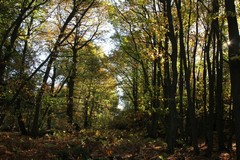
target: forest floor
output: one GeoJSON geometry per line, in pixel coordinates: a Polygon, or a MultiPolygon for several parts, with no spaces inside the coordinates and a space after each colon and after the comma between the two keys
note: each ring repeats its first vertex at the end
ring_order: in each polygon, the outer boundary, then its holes
{"type": "MultiPolygon", "coordinates": [[[[46,135],[40,138],[33,139],[27,136],[23,136],[16,132],[0,132],[0,159],[3,160],[70,160],[111,160],[122,160],[120,159],[129,160],[205,160],[209,159],[218,160],[226,160],[231,159],[228,153],[221,153],[214,150],[212,157],[208,158],[204,156],[204,145],[200,145],[201,151],[200,156],[194,156],[192,148],[182,147],[176,149],[175,154],[171,155],[166,154],[166,145],[161,138],[156,139],[146,138],[142,132],[136,132],[117,130],[81,130],[83,131],[70,133],[62,132],[56,132],[52,135],[46,135]]],[[[231,157],[234,157],[233,153],[231,157]]]]}

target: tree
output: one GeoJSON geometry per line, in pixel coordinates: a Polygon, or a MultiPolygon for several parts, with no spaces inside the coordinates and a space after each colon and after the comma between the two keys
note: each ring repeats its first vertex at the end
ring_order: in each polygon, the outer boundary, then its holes
{"type": "MultiPolygon", "coordinates": [[[[191,66],[189,66],[190,62],[187,62],[187,58],[189,55],[187,56],[186,53],[184,41],[184,29],[181,11],[182,4],[181,0],[177,1],[175,1],[179,22],[179,32],[180,46],[180,50],[181,58],[184,68],[185,74],[185,80],[187,93],[188,101],[188,114],[191,127],[191,131],[192,145],[193,143],[195,153],[198,154],[199,152],[197,137],[196,119],[195,114],[195,106],[194,99],[195,97],[193,96],[195,91],[196,90],[191,91],[191,86],[190,82],[191,78],[191,66]]],[[[193,71],[193,77],[195,77],[195,73],[193,71]]],[[[194,61],[193,62],[193,66],[195,65],[195,61],[194,61]]],[[[196,44],[198,40],[196,38],[196,44]]],[[[195,79],[196,78],[193,78],[193,82],[195,79]]],[[[191,0],[190,2],[190,7],[191,5],[191,0]]],[[[195,60],[196,55],[195,57],[194,55],[194,59],[195,60]]],[[[188,16],[191,18],[191,15],[188,16]]],[[[192,69],[195,70],[195,68],[192,69]]],[[[197,23],[196,26],[198,25],[197,23]]],[[[189,23],[188,25],[190,25],[189,23]]],[[[197,30],[196,32],[198,32],[197,30]]],[[[193,87],[194,89],[194,86],[193,87]]]]}
{"type": "Polygon", "coordinates": [[[39,29],[43,23],[43,17],[46,12],[42,7],[47,5],[47,1],[38,2],[34,1],[21,1],[1,2],[2,11],[5,11],[1,15],[1,20],[3,20],[1,23],[2,28],[1,32],[3,36],[1,38],[1,54],[0,59],[1,73],[0,77],[1,77],[1,94],[0,98],[1,103],[1,107],[4,113],[10,112],[12,116],[17,116],[18,123],[20,130],[23,134],[28,134],[23,118],[27,112],[31,110],[30,103],[31,105],[34,95],[35,85],[37,78],[32,77],[39,71],[40,67],[35,71],[31,73],[33,69],[32,66],[34,66],[37,59],[35,53],[34,42],[33,37],[37,34],[39,29]],[[7,98],[6,93],[10,93],[7,98]],[[7,108],[4,106],[9,106],[7,108]]]}
{"type": "Polygon", "coordinates": [[[171,76],[172,78],[171,79],[169,75],[170,68],[169,64],[167,64],[168,66],[165,71],[166,72],[167,72],[169,84],[169,88],[167,88],[168,92],[168,101],[169,109],[168,124],[167,139],[168,147],[168,151],[169,153],[173,153],[176,142],[177,124],[178,114],[176,108],[176,91],[178,75],[177,66],[178,48],[177,39],[175,34],[175,30],[173,18],[171,3],[171,1],[167,1],[165,2],[166,8],[166,16],[168,20],[168,26],[169,32],[167,33],[170,41],[171,43],[171,53],[172,53],[170,57],[171,57],[171,76]]]}
{"type": "MultiPolygon", "coordinates": [[[[15,12],[15,19],[10,23],[12,24],[8,25],[7,24],[8,28],[3,28],[5,29],[1,31],[3,35],[1,39],[0,50],[0,82],[1,86],[3,85],[5,80],[6,80],[5,77],[6,68],[9,62],[13,56],[15,45],[14,47],[16,41],[19,36],[19,31],[22,24],[26,18],[27,18],[35,11],[47,2],[47,0],[41,2],[34,3],[37,1],[33,0],[29,0],[31,1],[24,1],[21,3],[19,2],[14,4],[19,7],[16,14],[15,12]],[[10,42],[9,40],[10,38],[10,42]]],[[[10,9],[11,5],[12,5],[15,3],[11,4],[1,2],[3,5],[3,7],[6,7],[10,9]]],[[[4,19],[7,17],[1,17],[4,19]]],[[[13,13],[10,14],[13,16],[13,13]]],[[[10,12],[12,11],[11,9],[10,12]]]]}
{"type": "MultiPolygon", "coordinates": [[[[78,55],[82,48],[88,45],[89,42],[93,41],[93,39],[97,36],[99,28],[99,27],[101,24],[101,17],[99,17],[97,21],[92,24],[88,24],[88,22],[84,22],[85,19],[79,22],[75,32],[73,34],[73,44],[72,42],[68,42],[69,46],[70,45],[72,52],[72,67],[71,67],[69,76],[68,85],[69,90],[68,101],[67,114],[69,118],[69,123],[72,124],[73,122],[73,104],[74,106],[73,97],[75,96],[74,93],[74,88],[75,82],[74,82],[76,77],[78,61],[78,55]],[[86,40],[81,37],[87,37],[87,35],[85,35],[90,33],[88,32],[93,32],[91,36],[87,39],[86,40]],[[83,23],[87,23],[86,24],[84,27],[83,23]],[[95,27],[95,31],[93,31],[94,29],[95,27]]],[[[80,17],[76,17],[76,21],[78,22],[78,18],[80,17]]],[[[87,17],[90,17],[92,15],[87,15],[87,17]]],[[[82,17],[79,18],[83,19],[82,17]]]]}
{"type": "Polygon", "coordinates": [[[38,134],[39,126],[39,116],[41,107],[42,99],[47,82],[51,69],[53,63],[58,55],[58,50],[61,45],[62,44],[66,41],[76,28],[81,21],[81,20],[86,14],[93,5],[95,2],[94,0],[90,2],[91,3],[85,6],[83,1],[79,1],[73,0],[72,3],[72,7],[71,11],[68,15],[63,23],[63,24],[59,29],[59,34],[55,42],[51,51],[50,50],[50,55],[46,70],[44,74],[41,86],[36,97],[36,100],[34,118],[32,128],[32,134],[35,138],[38,134]],[[80,14],[81,18],[79,20],[73,27],[70,31],[67,32],[67,26],[68,28],[70,22],[73,20],[74,17],[78,12],[81,7],[84,6],[84,10],[80,10],[80,14]]]}
{"type": "Polygon", "coordinates": [[[116,104],[117,98],[115,89],[116,85],[116,82],[112,73],[109,69],[109,63],[107,59],[99,47],[90,42],[89,44],[82,49],[78,57],[78,61],[77,69],[78,71],[75,78],[76,83],[75,84],[74,97],[73,97],[75,109],[74,116],[75,114],[75,121],[85,128],[89,128],[93,126],[99,126],[96,124],[100,124],[100,115],[105,114],[107,119],[109,113],[112,109],[117,107],[117,102],[116,104]]]}
{"type": "Polygon", "coordinates": [[[36,12],[41,11],[43,6],[47,3],[47,1],[37,2],[34,0],[29,1],[21,1],[1,2],[1,24],[0,22],[1,28],[0,49],[0,90],[2,94],[0,96],[0,103],[1,109],[5,110],[7,106],[12,106],[17,98],[14,95],[12,99],[12,94],[15,94],[15,91],[19,93],[15,88],[10,89],[11,84],[9,82],[17,76],[20,76],[18,82],[20,85],[27,75],[27,73],[23,73],[23,68],[28,68],[30,67],[34,57],[30,51],[32,48],[27,46],[30,40],[28,39],[34,29],[31,21],[35,21],[36,20],[34,16],[36,12]],[[9,95],[6,93],[10,91],[12,93],[9,95]],[[11,100],[14,98],[14,101],[11,100]],[[29,30],[26,32],[24,31],[29,30]]]}
{"type": "Polygon", "coordinates": [[[233,113],[234,113],[233,117],[235,126],[236,134],[236,149],[237,159],[240,159],[240,116],[239,118],[240,112],[240,83],[239,85],[240,77],[239,69],[240,67],[240,61],[239,57],[240,55],[239,48],[240,40],[238,26],[235,7],[234,0],[228,0],[230,1],[225,0],[225,8],[227,16],[228,26],[229,41],[230,43],[228,46],[228,55],[230,68],[231,82],[231,90],[233,105],[233,113]]]}

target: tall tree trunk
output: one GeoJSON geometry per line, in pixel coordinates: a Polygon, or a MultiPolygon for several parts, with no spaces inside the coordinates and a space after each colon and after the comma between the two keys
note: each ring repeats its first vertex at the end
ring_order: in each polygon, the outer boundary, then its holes
{"type": "Polygon", "coordinates": [[[184,121],[185,123],[184,117],[183,102],[183,85],[184,87],[183,78],[183,61],[180,55],[180,62],[179,67],[180,65],[179,72],[180,72],[179,75],[179,91],[178,89],[179,93],[179,107],[180,121],[181,125],[180,123],[180,135],[182,139],[186,140],[186,136],[184,130],[184,121]]]}
{"type": "MultiPolygon", "coordinates": [[[[208,112],[206,122],[205,120],[207,127],[207,144],[208,146],[206,155],[209,156],[211,156],[213,147],[213,127],[215,118],[214,117],[215,99],[214,101],[215,95],[214,96],[215,86],[215,61],[216,55],[215,57],[216,51],[216,37],[215,39],[216,22],[214,19],[211,24],[210,32],[209,33],[207,43],[205,47],[205,53],[207,66],[208,80],[209,81],[208,86],[209,91],[208,92],[209,97],[208,98],[209,110],[208,112]],[[210,55],[210,48],[211,44],[213,48],[211,51],[214,54],[210,55]]],[[[214,12],[212,14],[216,12],[215,9],[214,12]]]]}
{"type": "MultiPolygon", "coordinates": [[[[214,98],[215,98],[214,94],[214,90],[215,74],[215,69],[213,65],[212,67],[212,64],[209,52],[211,51],[209,49],[207,52],[207,68],[209,79],[209,100],[208,98],[209,106],[208,121],[208,144],[207,155],[210,156],[211,156],[213,147],[213,134],[214,116],[214,98]]],[[[214,48],[215,48],[215,44],[213,43],[213,53],[215,53],[214,48]]],[[[212,41],[214,42],[216,40],[212,41]]],[[[215,56],[214,54],[213,57],[215,56]]],[[[213,62],[214,64],[214,59],[213,62]]]]}
{"type": "Polygon", "coordinates": [[[237,13],[235,7],[234,0],[225,0],[225,6],[227,17],[228,25],[229,41],[230,43],[228,47],[228,52],[230,69],[231,81],[231,88],[233,103],[233,116],[235,125],[236,143],[236,150],[237,160],[240,160],[240,109],[240,69],[239,71],[240,65],[240,52],[239,48],[240,40],[238,27],[237,16],[236,18],[237,13]]]}
{"type": "MultiPolygon", "coordinates": [[[[193,139],[193,143],[194,149],[196,154],[199,154],[198,139],[197,140],[198,136],[198,133],[197,122],[195,110],[196,106],[196,59],[198,44],[199,43],[198,38],[199,31],[198,28],[198,22],[199,12],[198,1],[196,2],[197,7],[197,11],[196,15],[197,13],[196,22],[196,37],[195,44],[193,52],[193,58],[192,81],[193,81],[192,88],[192,99],[193,109],[192,114],[194,114],[193,116],[193,120],[192,125],[195,125],[195,129],[196,130],[192,131],[193,139]]],[[[190,19],[189,20],[190,22],[190,19]]]]}
{"type": "Polygon", "coordinates": [[[181,57],[183,61],[184,68],[185,74],[185,79],[187,92],[188,102],[188,114],[190,122],[191,128],[191,132],[192,144],[194,147],[194,151],[197,155],[199,152],[197,137],[197,133],[195,111],[195,106],[193,103],[190,80],[191,76],[191,71],[190,66],[187,65],[186,53],[185,49],[184,40],[184,32],[182,19],[181,12],[181,0],[175,1],[177,8],[177,12],[179,21],[179,25],[180,29],[179,29],[180,47],[180,51],[181,57]]]}
{"type": "Polygon", "coordinates": [[[136,114],[139,108],[138,99],[139,98],[138,95],[139,97],[138,93],[139,95],[138,91],[139,93],[138,88],[138,77],[139,79],[138,72],[138,65],[136,62],[132,68],[133,72],[132,70],[133,74],[133,80],[132,84],[133,82],[132,91],[133,100],[134,110],[135,114],[136,114]]]}
{"type": "Polygon", "coordinates": [[[89,95],[85,98],[84,103],[84,128],[88,128],[89,126],[89,118],[88,114],[89,110],[89,104],[90,92],[89,95]]]}
{"type": "Polygon", "coordinates": [[[54,59],[52,55],[48,63],[47,68],[45,72],[45,74],[43,78],[43,81],[41,87],[38,92],[36,99],[35,109],[34,113],[34,117],[32,127],[31,134],[33,137],[37,137],[39,132],[39,122],[40,110],[42,107],[42,101],[43,95],[45,91],[45,87],[47,86],[47,82],[51,68],[51,67],[53,63],[55,58],[54,59]]]}
{"type": "Polygon", "coordinates": [[[28,132],[26,128],[25,123],[23,119],[22,114],[20,110],[21,106],[21,99],[20,99],[16,102],[18,102],[17,105],[19,107],[17,107],[20,113],[19,112],[17,118],[19,129],[22,135],[28,135],[28,132]]]}
{"type": "MultiPolygon", "coordinates": [[[[219,21],[218,23],[217,21],[217,26],[215,34],[216,34],[217,38],[217,47],[216,64],[217,80],[216,91],[216,124],[218,136],[218,147],[220,151],[225,149],[224,128],[224,123],[223,118],[224,114],[223,95],[223,88],[222,84],[223,80],[223,59],[222,40],[222,31],[219,26],[219,21]]],[[[217,3],[219,2],[214,2],[217,3]]],[[[216,20],[218,21],[218,19],[216,20]]],[[[217,5],[218,7],[218,4],[217,5]]]]}
{"type": "MultiPolygon", "coordinates": [[[[161,66],[157,66],[160,65],[160,60],[158,56],[159,53],[154,53],[154,59],[152,63],[152,93],[153,93],[151,98],[152,112],[152,116],[151,133],[151,137],[156,138],[157,138],[158,122],[159,118],[158,115],[158,109],[160,106],[159,95],[160,97],[160,69],[159,71],[160,67],[161,66]]],[[[152,49],[156,48],[157,46],[157,40],[155,35],[153,35],[152,40],[152,49]]]]}
{"type": "Polygon", "coordinates": [[[73,122],[73,116],[74,100],[74,90],[76,74],[77,68],[76,69],[77,65],[77,51],[79,51],[75,48],[72,49],[73,53],[73,59],[72,70],[71,68],[68,84],[68,88],[69,90],[67,102],[67,111],[68,121],[71,125],[73,122]]]}
{"type": "Polygon", "coordinates": [[[203,66],[203,96],[202,94],[204,112],[203,116],[204,126],[203,132],[205,139],[206,144],[208,144],[207,131],[207,121],[208,123],[207,118],[207,74],[206,59],[206,53],[204,50],[203,55],[204,53],[203,66]]]}
{"type": "Polygon", "coordinates": [[[95,99],[95,95],[96,97],[95,92],[94,90],[92,94],[93,98],[91,100],[91,107],[90,108],[88,122],[89,120],[89,126],[92,127],[93,117],[94,109],[96,108],[95,103],[96,105],[95,101],[96,103],[95,99]]]}
{"type": "MultiPolygon", "coordinates": [[[[25,71],[26,55],[28,50],[29,38],[31,35],[31,28],[33,23],[33,19],[31,16],[30,22],[27,28],[27,32],[26,34],[27,38],[24,41],[24,45],[22,53],[21,62],[21,64],[19,74],[20,74],[19,77],[21,82],[23,82],[25,77],[24,76],[25,71]]],[[[25,123],[22,116],[21,109],[21,104],[22,100],[20,96],[17,100],[16,104],[16,108],[14,109],[16,109],[18,114],[17,113],[17,118],[20,131],[23,135],[27,135],[29,134],[26,128],[25,123]]]]}
{"type": "MultiPolygon", "coordinates": [[[[166,35],[164,47],[165,48],[164,57],[164,80],[163,87],[164,101],[164,105],[165,109],[168,108],[170,108],[170,91],[171,83],[169,67],[170,68],[169,62],[168,47],[169,40],[167,36],[168,35],[166,35]]],[[[168,152],[172,153],[174,151],[175,141],[171,136],[172,136],[171,129],[172,125],[168,123],[171,123],[170,114],[168,114],[166,118],[167,122],[166,132],[167,132],[166,138],[168,145],[168,152]]],[[[173,138],[175,138],[174,136],[173,138]]]]}
{"type": "MultiPolygon", "coordinates": [[[[57,69],[55,65],[53,69],[52,81],[50,90],[50,94],[53,99],[54,95],[55,97],[57,93],[55,93],[55,87],[56,77],[56,73],[57,69]]],[[[49,105],[49,107],[47,115],[47,129],[51,129],[52,121],[52,116],[51,116],[53,111],[52,106],[49,105]]]]}
{"type": "Polygon", "coordinates": [[[172,49],[171,60],[171,68],[172,74],[171,85],[169,89],[169,123],[167,143],[168,144],[167,148],[169,153],[173,153],[176,142],[176,136],[178,124],[178,114],[176,108],[176,101],[175,101],[177,82],[178,76],[177,67],[178,47],[177,43],[177,39],[175,33],[175,29],[174,29],[172,13],[171,1],[166,1],[167,17],[168,21],[169,31],[168,33],[171,44],[172,49]]]}

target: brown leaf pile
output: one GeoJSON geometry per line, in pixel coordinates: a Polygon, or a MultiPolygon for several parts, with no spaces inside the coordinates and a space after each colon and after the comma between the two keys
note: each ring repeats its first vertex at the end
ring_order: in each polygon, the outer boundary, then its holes
{"type": "Polygon", "coordinates": [[[73,133],[57,132],[52,135],[45,135],[44,137],[33,139],[29,137],[20,135],[19,133],[5,132],[0,132],[0,160],[28,160],[32,159],[41,160],[82,160],[95,160],[114,159],[119,160],[123,159],[136,160],[200,160],[211,159],[228,160],[232,158],[229,153],[224,153],[214,152],[211,158],[207,158],[200,154],[200,156],[194,156],[192,148],[178,148],[173,156],[165,153],[166,149],[166,145],[161,138],[157,139],[146,138],[143,133],[136,133],[128,131],[114,130],[81,130],[83,131],[73,133]]]}

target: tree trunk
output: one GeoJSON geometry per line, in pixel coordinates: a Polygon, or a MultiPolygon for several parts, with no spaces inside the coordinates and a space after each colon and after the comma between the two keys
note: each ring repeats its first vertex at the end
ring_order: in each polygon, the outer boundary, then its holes
{"type": "Polygon", "coordinates": [[[214,92],[215,73],[214,58],[215,60],[215,50],[216,48],[215,43],[214,26],[215,25],[214,21],[212,21],[209,34],[207,39],[207,43],[205,46],[205,52],[206,66],[205,77],[206,75],[206,70],[208,74],[208,82],[209,80],[208,89],[208,98],[209,110],[207,114],[207,111],[205,122],[207,127],[206,134],[206,140],[207,146],[208,146],[206,155],[209,156],[211,156],[213,147],[213,128],[214,122],[213,124],[214,118],[214,97],[215,99],[214,92]],[[213,52],[212,50],[213,55],[213,59],[211,59],[210,52],[210,47],[212,43],[213,48],[213,52]]]}
{"type": "Polygon", "coordinates": [[[231,88],[233,103],[233,116],[235,125],[236,145],[236,154],[237,160],[240,160],[240,109],[240,69],[239,71],[240,65],[240,53],[239,49],[240,39],[239,35],[238,24],[236,14],[237,13],[235,7],[234,0],[225,0],[225,7],[227,15],[228,26],[229,40],[230,43],[228,47],[228,52],[230,69],[231,83],[231,88]]]}
{"type": "Polygon", "coordinates": [[[154,60],[152,70],[152,83],[153,93],[153,97],[151,97],[151,105],[152,109],[151,122],[151,126],[150,137],[157,138],[157,123],[158,119],[157,110],[155,110],[159,107],[157,106],[156,91],[157,88],[156,84],[157,78],[156,80],[157,74],[157,64],[156,60],[154,60]]]}
{"type": "Polygon", "coordinates": [[[89,126],[89,119],[88,115],[89,105],[89,101],[90,95],[89,95],[85,98],[84,105],[84,128],[88,128],[89,126]]]}
{"type": "MultiPolygon", "coordinates": [[[[50,92],[52,98],[55,97],[57,93],[55,93],[55,87],[56,77],[56,73],[57,69],[56,66],[54,66],[53,71],[52,80],[50,92]]],[[[49,106],[49,109],[47,113],[47,128],[50,129],[51,129],[51,124],[52,126],[51,122],[52,124],[52,116],[51,116],[53,111],[52,108],[52,106],[49,106]]]]}
{"type": "MultiPolygon", "coordinates": [[[[181,56],[180,57],[180,62],[179,67],[180,65],[179,73],[180,71],[179,76],[179,107],[180,121],[181,125],[180,123],[180,135],[181,139],[182,139],[186,140],[186,136],[184,132],[184,117],[183,102],[183,84],[184,86],[183,81],[183,64],[181,56]]],[[[186,141],[185,142],[186,144],[186,141]]]]}
{"type": "Polygon", "coordinates": [[[178,125],[177,123],[178,121],[178,114],[176,108],[176,103],[175,99],[176,93],[177,80],[178,78],[177,65],[178,49],[177,42],[175,34],[175,29],[174,29],[172,13],[171,8],[171,1],[166,1],[167,7],[166,6],[167,11],[167,15],[169,28],[169,32],[168,33],[171,44],[172,50],[171,58],[172,66],[171,64],[172,75],[171,84],[169,90],[170,90],[169,95],[169,124],[168,133],[167,144],[168,144],[167,148],[169,153],[173,153],[176,142],[176,137],[178,125]]]}
{"type": "Polygon", "coordinates": [[[25,122],[23,121],[22,114],[20,113],[17,119],[18,119],[18,123],[20,131],[22,135],[28,135],[28,131],[27,131],[25,126],[25,122]]]}
{"type": "MultiPolygon", "coordinates": [[[[190,63],[187,63],[185,47],[184,42],[184,32],[182,19],[181,12],[181,0],[177,0],[179,1],[175,1],[177,8],[177,12],[179,21],[179,25],[180,29],[179,30],[180,46],[180,50],[181,58],[183,61],[184,68],[185,74],[185,79],[187,92],[188,102],[188,114],[190,122],[191,130],[191,134],[192,144],[194,147],[194,151],[197,155],[199,152],[197,137],[197,133],[195,111],[195,106],[193,103],[193,99],[191,91],[191,83],[190,85],[191,71],[190,66],[186,65],[190,63]]],[[[188,56],[189,58],[189,55],[188,56]]]]}
{"type": "Polygon", "coordinates": [[[219,27],[219,23],[217,29],[216,33],[217,39],[217,46],[216,65],[217,76],[216,95],[216,124],[218,136],[218,147],[220,151],[223,150],[225,150],[225,146],[224,131],[224,123],[223,119],[224,114],[223,95],[223,88],[222,84],[223,80],[223,59],[222,40],[222,32],[219,27]]]}
{"type": "MultiPolygon", "coordinates": [[[[215,68],[211,66],[212,64],[210,58],[209,49],[207,52],[207,67],[209,79],[209,100],[208,98],[209,106],[209,111],[207,119],[208,119],[208,133],[207,138],[208,136],[208,142],[207,155],[210,156],[211,156],[213,147],[213,134],[214,116],[214,98],[214,88],[215,76],[214,72],[215,68]]],[[[212,47],[215,48],[215,46],[212,47]]],[[[213,52],[214,54],[214,51],[213,52]]]]}
{"type": "Polygon", "coordinates": [[[77,68],[76,69],[77,65],[77,52],[78,50],[74,48],[73,49],[73,62],[72,69],[71,69],[69,78],[68,87],[69,90],[67,104],[67,111],[68,121],[71,125],[73,122],[73,116],[74,100],[74,90],[76,74],[77,68]]]}
{"type": "Polygon", "coordinates": [[[135,115],[136,113],[137,112],[139,107],[137,106],[139,105],[138,102],[138,77],[139,79],[138,74],[138,64],[136,63],[132,68],[133,72],[132,70],[133,74],[133,80],[132,84],[133,82],[132,91],[133,101],[134,109],[135,115]]]}
{"type": "MultiPolygon", "coordinates": [[[[208,126],[208,122],[207,117],[208,117],[207,112],[207,93],[208,95],[207,90],[207,67],[206,63],[207,55],[206,51],[207,47],[208,43],[207,45],[208,42],[205,41],[205,44],[203,50],[204,50],[203,53],[203,59],[204,57],[203,62],[203,93],[202,97],[203,101],[203,106],[204,112],[203,117],[204,125],[203,132],[205,139],[205,143],[208,144],[207,130],[208,126]]],[[[207,28],[205,36],[205,38],[206,40],[208,36],[208,32],[209,28],[207,28]]]]}
{"type": "Polygon", "coordinates": [[[47,84],[47,82],[51,68],[51,67],[53,63],[55,58],[52,58],[56,55],[52,56],[51,56],[50,60],[49,60],[45,74],[43,78],[43,80],[40,90],[39,89],[38,93],[36,97],[36,100],[34,116],[32,127],[31,133],[33,137],[37,137],[38,136],[39,128],[39,122],[40,110],[42,107],[42,101],[43,95],[45,91],[45,88],[47,84]]]}
{"type": "MultiPolygon", "coordinates": [[[[27,30],[27,37],[29,37],[24,40],[24,47],[22,52],[21,63],[19,74],[20,74],[20,80],[21,82],[24,81],[25,65],[26,58],[26,54],[28,49],[28,41],[31,34],[31,27],[33,23],[33,18],[31,18],[30,23],[27,30]]],[[[17,100],[16,107],[15,109],[19,112],[17,116],[18,123],[19,127],[19,129],[22,135],[27,135],[29,134],[26,128],[25,123],[23,120],[23,119],[21,111],[21,104],[22,100],[20,96],[17,100]]],[[[14,103],[14,100],[13,101],[14,103]]]]}
{"type": "MultiPolygon", "coordinates": [[[[157,65],[160,65],[160,60],[158,56],[159,53],[154,53],[154,59],[152,63],[152,93],[153,93],[151,98],[152,112],[151,129],[150,136],[154,138],[157,138],[158,124],[159,117],[158,116],[158,109],[160,106],[160,102],[159,98],[160,94],[160,66],[157,65]]],[[[152,48],[150,49],[153,49],[157,47],[157,40],[155,35],[153,35],[152,40],[152,48]]]]}

